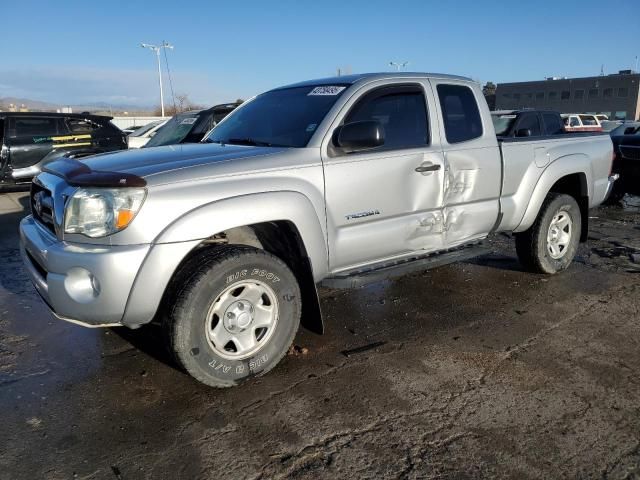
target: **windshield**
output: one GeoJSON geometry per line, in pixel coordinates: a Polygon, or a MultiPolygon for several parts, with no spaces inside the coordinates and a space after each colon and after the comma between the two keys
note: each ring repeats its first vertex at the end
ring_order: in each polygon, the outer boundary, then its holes
{"type": "Polygon", "coordinates": [[[194,113],[186,115],[184,114],[177,115],[173,117],[163,126],[157,130],[155,135],[148,141],[145,147],[150,147],[177,144],[181,142],[189,133],[193,128],[198,118],[198,113],[194,113]]]}
{"type": "Polygon", "coordinates": [[[491,115],[495,131],[497,136],[502,136],[506,134],[510,129],[516,119],[516,115],[509,114],[507,115],[493,114],[491,115]]]}
{"type": "Polygon", "coordinates": [[[205,141],[226,144],[291,147],[301,148],[306,146],[320,123],[333,105],[347,87],[346,85],[332,85],[330,86],[311,86],[290,88],[270,91],[260,95],[232,113],[219,125],[214,128],[205,141]]]}
{"type": "Polygon", "coordinates": [[[161,121],[156,121],[148,124],[137,129],[128,136],[135,137],[141,136],[143,135],[153,128],[158,125],[161,121]]]}

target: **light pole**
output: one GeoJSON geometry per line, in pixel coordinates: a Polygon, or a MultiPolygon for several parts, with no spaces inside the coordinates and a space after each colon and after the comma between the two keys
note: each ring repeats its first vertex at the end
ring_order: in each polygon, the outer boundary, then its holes
{"type": "Polygon", "coordinates": [[[161,70],[160,55],[160,51],[162,48],[169,49],[175,48],[167,42],[163,41],[161,45],[157,46],[152,44],[142,43],[140,44],[142,48],[148,48],[156,53],[158,69],[159,83],[160,91],[161,113],[162,117],[166,116],[165,115],[164,105],[163,98],[163,91],[161,70]]]}
{"type": "Polygon", "coordinates": [[[390,63],[389,61],[389,66],[395,67],[397,71],[400,71],[401,68],[404,68],[410,63],[407,61],[399,63],[398,63],[391,61],[390,63]]]}

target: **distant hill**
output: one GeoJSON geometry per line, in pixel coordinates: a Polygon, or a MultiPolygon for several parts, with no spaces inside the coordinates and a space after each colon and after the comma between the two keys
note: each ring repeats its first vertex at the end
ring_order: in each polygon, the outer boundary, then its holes
{"type": "Polygon", "coordinates": [[[73,112],[79,112],[88,111],[94,113],[111,114],[116,115],[126,111],[130,114],[149,114],[154,111],[154,107],[143,107],[123,104],[111,105],[103,102],[99,102],[84,104],[61,104],[24,98],[10,97],[0,97],[0,111],[9,109],[10,103],[19,107],[23,105],[30,111],[50,111],[54,112],[64,107],[71,107],[73,112]]]}

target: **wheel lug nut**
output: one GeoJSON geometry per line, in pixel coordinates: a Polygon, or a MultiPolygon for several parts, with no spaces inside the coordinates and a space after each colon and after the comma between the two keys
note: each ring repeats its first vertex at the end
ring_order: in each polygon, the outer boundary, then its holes
{"type": "Polygon", "coordinates": [[[232,317],[233,319],[234,315],[232,312],[228,312],[230,313],[227,313],[227,318],[231,319],[232,317]]]}

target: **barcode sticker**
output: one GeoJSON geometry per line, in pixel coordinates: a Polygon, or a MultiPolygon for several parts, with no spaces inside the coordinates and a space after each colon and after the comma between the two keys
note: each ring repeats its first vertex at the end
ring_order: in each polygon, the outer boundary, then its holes
{"type": "Polygon", "coordinates": [[[314,88],[311,92],[308,93],[308,96],[333,96],[337,95],[341,92],[347,87],[343,86],[319,86],[314,88]]]}

